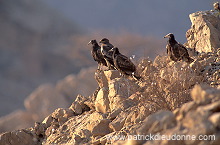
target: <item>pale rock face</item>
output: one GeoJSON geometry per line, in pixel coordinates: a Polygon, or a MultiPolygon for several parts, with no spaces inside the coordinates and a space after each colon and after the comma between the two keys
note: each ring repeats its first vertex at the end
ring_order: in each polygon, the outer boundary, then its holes
{"type": "Polygon", "coordinates": [[[96,70],[95,73],[95,78],[98,84],[99,88],[103,88],[108,89],[108,81],[105,74],[104,75],[104,71],[96,70]]]}
{"type": "Polygon", "coordinates": [[[216,90],[215,89],[210,87],[206,85],[199,86],[201,85],[196,85],[191,92],[192,99],[198,104],[206,104],[210,103],[211,99],[215,97],[220,97],[220,91],[216,90]]]}
{"type": "Polygon", "coordinates": [[[106,112],[110,111],[109,102],[110,104],[108,96],[108,90],[104,89],[106,88],[101,88],[103,89],[100,89],[97,95],[95,102],[95,107],[96,111],[104,113],[108,113],[106,112]]]}
{"type": "Polygon", "coordinates": [[[129,106],[129,101],[127,100],[133,93],[137,91],[139,87],[135,82],[136,81],[123,77],[121,77],[119,72],[115,70],[111,70],[102,72],[98,71],[97,70],[95,76],[100,88],[101,88],[98,93],[96,97],[95,103],[95,107],[97,111],[104,113],[111,111],[116,110],[120,108],[127,108],[125,107],[129,106]]]}
{"type": "Polygon", "coordinates": [[[191,21],[192,24],[191,29],[189,29],[186,33],[187,42],[186,45],[190,48],[196,48],[197,51],[202,52],[213,52],[220,48],[220,20],[219,16],[216,16],[215,13],[211,12],[212,11],[208,11],[206,12],[198,12],[190,14],[189,17],[191,21]]]}
{"type": "Polygon", "coordinates": [[[107,119],[102,119],[104,120],[100,120],[94,127],[93,126],[92,133],[94,137],[97,136],[103,136],[110,133],[109,123],[111,122],[111,121],[107,119]]]}
{"type": "Polygon", "coordinates": [[[127,115],[127,113],[120,113],[120,115],[119,115],[109,124],[110,128],[114,131],[120,131],[121,129],[124,125],[127,115]]]}
{"type": "Polygon", "coordinates": [[[18,130],[14,131],[1,134],[0,137],[0,143],[5,145],[13,144],[14,145],[28,145],[32,144],[35,145],[39,144],[38,140],[35,137],[32,132],[28,130],[29,131],[25,130],[18,130]]]}
{"type": "Polygon", "coordinates": [[[121,77],[120,73],[116,70],[112,70],[110,71],[104,71],[104,73],[108,82],[109,82],[114,79],[116,78],[120,78],[121,77]]]}
{"type": "Polygon", "coordinates": [[[144,122],[142,126],[138,131],[139,134],[147,135],[149,133],[155,133],[160,131],[164,129],[168,129],[173,127],[177,124],[176,123],[175,117],[173,113],[169,111],[160,111],[147,117],[143,122],[144,122]]]}
{"type": "Polygon", "coordinates": [[[209,117],[209,121],[213,123],[215,127],[220,127],[220,113],[215,113],[209,117]]]}
{"type": "Polygon", "coordinates": [[[125,78],[117,78],[113,80],[109,83],[109,95],[110,109],[113,110],[120,108],[126,108],[126,105],[130,105],[125,103],[125,101],[134,93],[138,90],[138,86],[135,82],[125,78]]]}

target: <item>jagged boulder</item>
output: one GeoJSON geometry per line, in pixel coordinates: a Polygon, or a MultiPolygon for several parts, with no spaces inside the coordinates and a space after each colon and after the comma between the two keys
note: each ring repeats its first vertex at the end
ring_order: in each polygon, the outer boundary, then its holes
{"type": "Polygon", "coordinates": [[[97,95],[95,102],[95,107],[96,111],[104,113],[106,113],[110,111],[110,107],[109,104],[110,104],[108,96],[108,91],[107,89],[103,87],[104,88],[100,89],[97,95]]]}
{"type": "Polygon", "coordinates": [[[217,52],[218,48],[220,48],[220,20],[218,12],[214,11],[207,11],[203,12],[201,11],[199,12],[193,13],[189,15],[192,24],[191,29],[189,29],[186,33],[187,42],[186,45],[190,48],[195,48],[197,51],[202,52],[217,52]]]}
{"type": "Polygon", "coordinates": [[[95,107],[97,111],[104,113],[111,111],[116,110],[119,108],[121,108],[125,109],[131,105],[133,104],[127,99],[133,94],[133,93],[137,91],[139,87],[133,79],[125,78],[126,77],[121,77],[119,72],[115,70],[111,70],[107,71],[96,71],[95,76],[96,79],[99,85],[100,90],[99,91],[96,97],[95,103],[95,107]]]}
{"type": "Polygon", "coordinates": [[[31,145],[29,144],[34,145],[38,145],[41,143],[38,140],[31,131],[27,130],[15,130],[15,131],[4,133],[0,135],[0,144],[5,145],[31,145]]]}

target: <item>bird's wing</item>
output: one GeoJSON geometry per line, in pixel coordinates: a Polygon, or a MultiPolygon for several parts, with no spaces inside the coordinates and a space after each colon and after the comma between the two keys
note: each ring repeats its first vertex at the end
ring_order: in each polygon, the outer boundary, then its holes
{"type": "Polygon", "coordinates": [[[96,50],[92,49],[91,52],[91,54],[94,60],[97,61],[97,59],[96,50]]]}
{"type": "Polygon", "coordinates": [[[188,51],[185,46],[179,43],[178,42],[179,47],[180,59],[181,59],[189,63],[193,62],[195,60],[193,59],[189,56],[189,55],[188,51]]]}
{"type": "Polygon", "coordinates": [[[110,49],[112,49],[110,46],[106,45],[102,45],[101,48],[101,52],[103,55],[104,56],[109,57],[107,58],[112,58],[112,53],[114,52],[110,49]]]}
{"type": "Polygon", "coordinates": [[[180,57],[189,57],[188,51],[187,50],[185,46],[180,43],[178,43],[178,45],[180,57]]]}
{"type": "Polygon", "coordinates": [[[129,71],[134,72],[136,69],[135,65],[133,64],[129,58],[121,54],[120,53],[117,57],[117,64],[119,68],[120,66],[120,69],[127,71],[129,71]]]}
{"type": "Polygon", "coordinates": [[[104,59],[102,52],[101,54],[101,49],[98,49],[97,51],[97,55],[100,59],[104,59]]]}
{"type": "Polygon", "coordinates": [[[171,47],[168,43],[166,46],[167,54],[170,55],[171,53],[171,47]]]}
{"type": "Polygon", "coordinates": [[[180,58],[179,47],[178,43],[176,43],[171,49],[173,54],[177,60],[178,59],[180,58]]]}

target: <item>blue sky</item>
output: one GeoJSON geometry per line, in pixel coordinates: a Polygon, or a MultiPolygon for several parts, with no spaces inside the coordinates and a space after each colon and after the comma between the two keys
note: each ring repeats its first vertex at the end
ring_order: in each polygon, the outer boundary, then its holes
{"type": "Polygon", "coordinates": [[[181,42],[185,41],[185,32],[189,29],[191,24],[188,15],[191,13],[201,10],[203,11],[212,9],[212,3],[216,1],[210,0],[158,0],[154,1],[150,0],[140,0],[136,1],[132,0],[120,0],[122,1],[114,0],[109,1],[107,0],[82,0],[78,1],[74,0],[47,0],[46,3],[58,11],[74,21],[83,28],[86,32],[92,32],[98,30],[105,30],[117,33],[119,31],[123,30],[128,31],[134,33],[138,33],[142,35],[150,35],[155,37],[162,38],[166,34],[170,32],[175,33],[178,40],[178,37],[181,42]]]}

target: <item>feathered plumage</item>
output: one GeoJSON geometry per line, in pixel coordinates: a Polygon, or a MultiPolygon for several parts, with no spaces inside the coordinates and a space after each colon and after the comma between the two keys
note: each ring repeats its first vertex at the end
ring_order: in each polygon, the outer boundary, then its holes
{"type": "Polygon", "coordinates": [[[114,65],[118,71],[119,71],[124,75],[134,76],[136,79],[140,79],[140,77],[139,77],[134,74],[136,70],[136,67],[129,58],[124,55],[122,55],[119,51],[117,47],[113,47],[115,48],[112,48],[113,52],[113,56],[112,54],[114,65]]]}
{"type": "Polygon", "coordinates": [[[98,44],[96,40],[92,40],[88,43],[89,44],[87,45],[92,44],[91,53],[91,54],[93,58],[98,64],[98,68],[99,70],[101,65],[107,66],[107,64],[101,52],[101,48],[98,44]]]}
{"type": "Polygon", "coordinates": [[[220,11],[220,9],[219,2],[217,2],[213,4],[214,10],[216,10],[220,11]]]}
{"type": "Polygon", "coordinates": [[[188,63],[190,63],[194,61],[191,57],[190,59],[187,49],[184,46],[176,41],[174,35],[171,33],[170,33],[165,36],[163,37],[165,38],[169,38],[168,42],[167,40],[166,50],[167,48],[167,53],[171,60],[176,61],[174,62],[182,60],[188,63]]]}
{"type": "Polygon", "coordinates": [[[113,60],[112,55],[113,53],[112,48],[114,47],[109,41],[107,38],[102,38],[104,39],[101,39],[99,43],[101,44],[101,52],[106,62],[109,69],[115,69],[113,60]]]}

